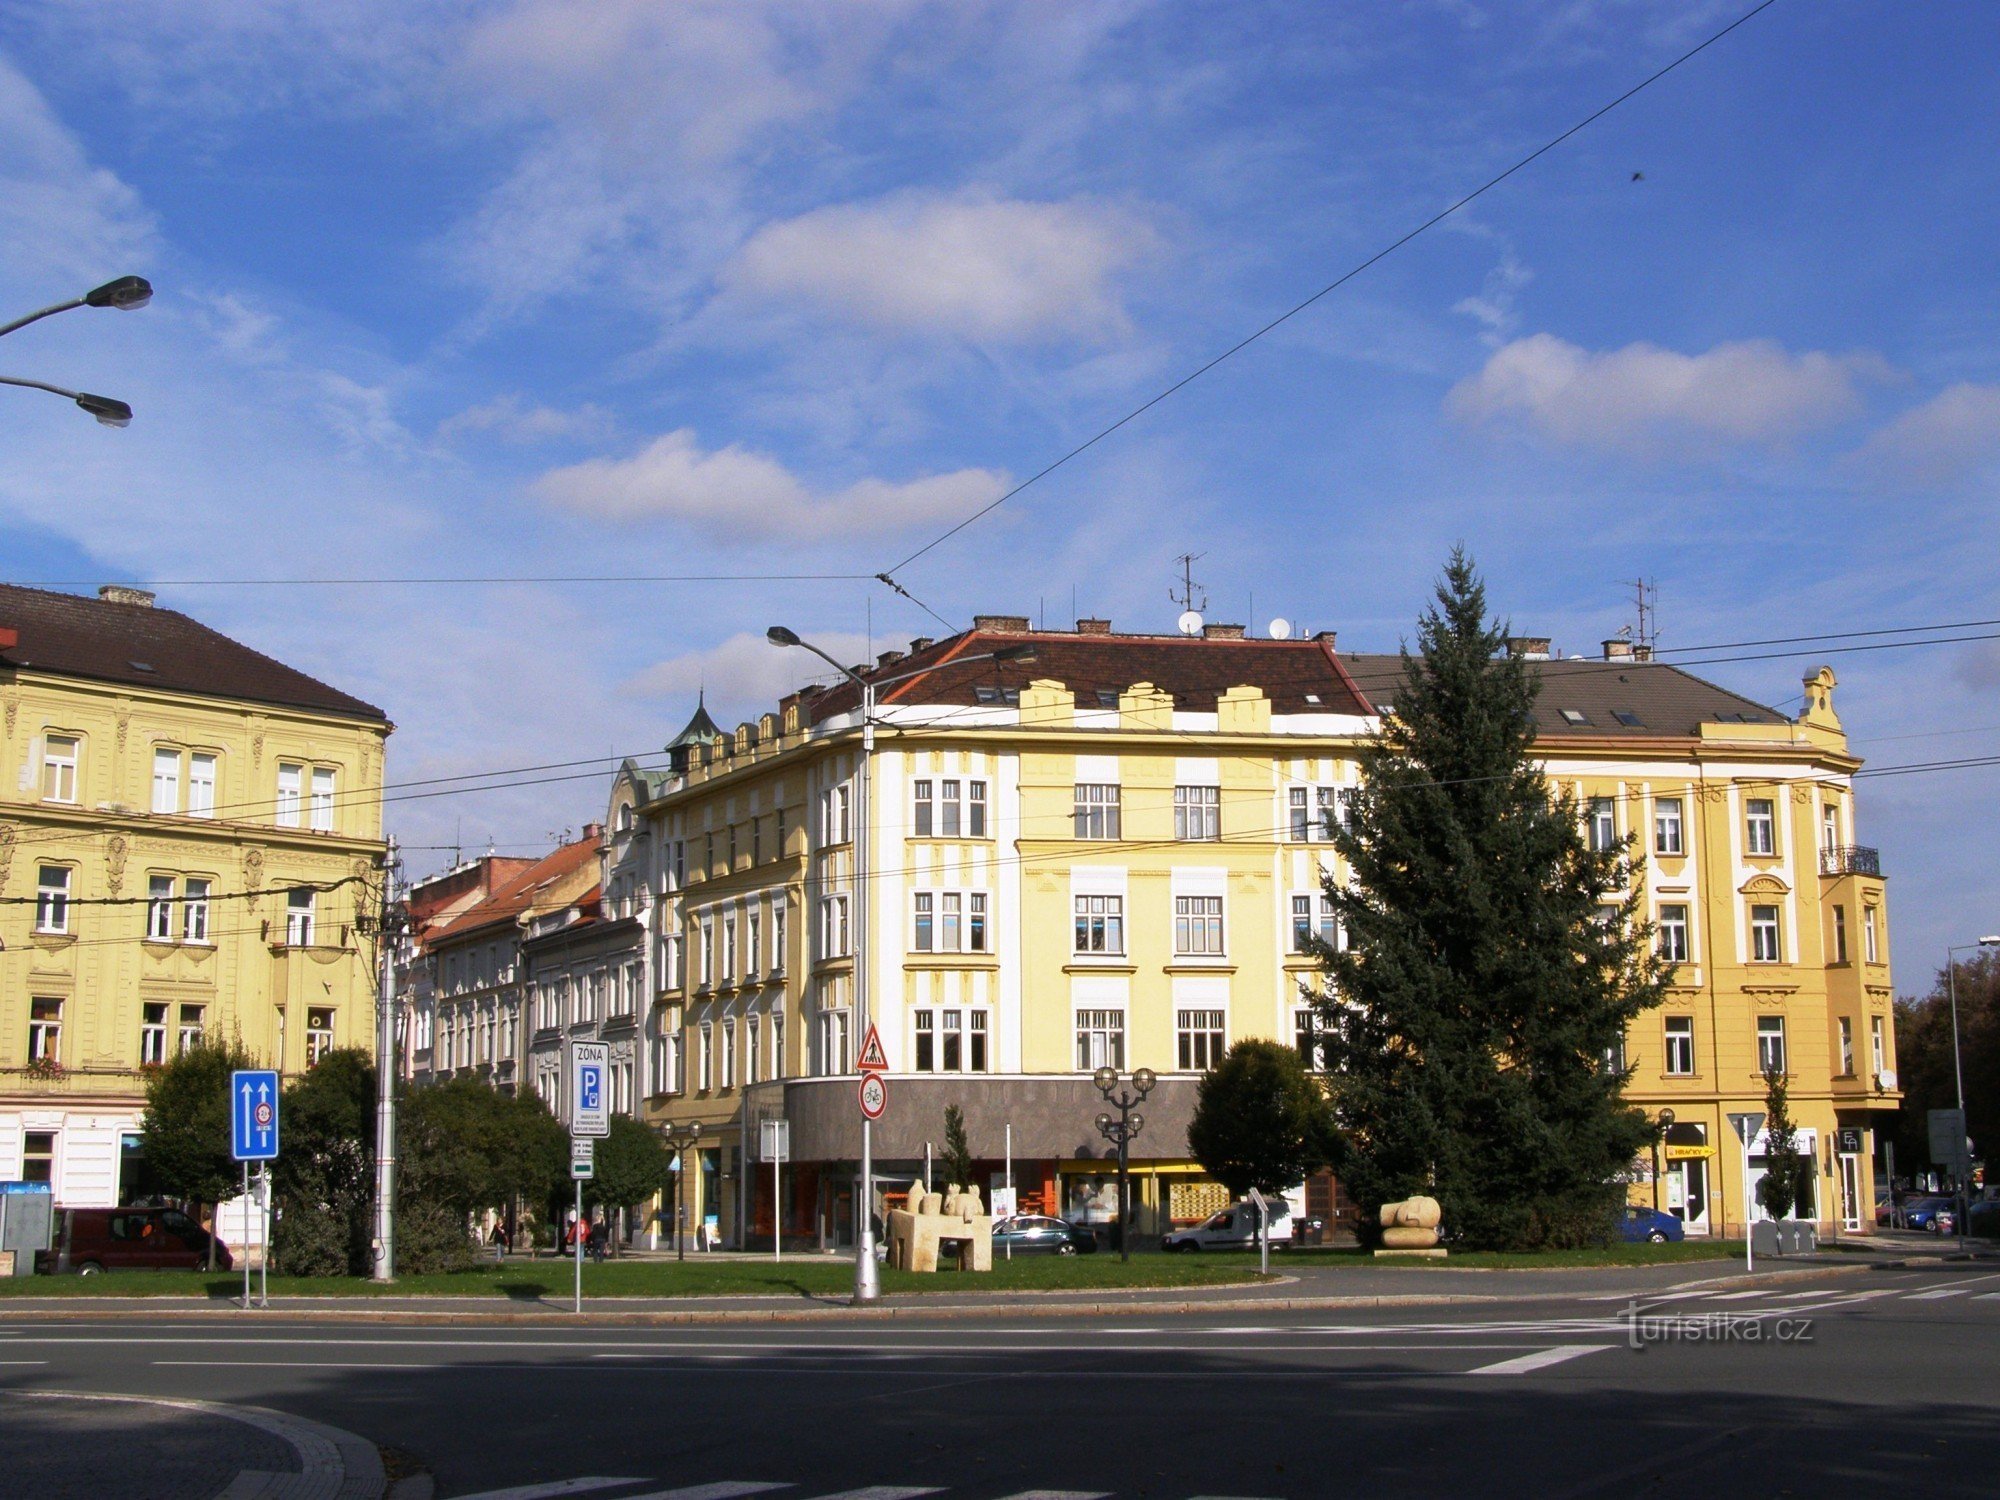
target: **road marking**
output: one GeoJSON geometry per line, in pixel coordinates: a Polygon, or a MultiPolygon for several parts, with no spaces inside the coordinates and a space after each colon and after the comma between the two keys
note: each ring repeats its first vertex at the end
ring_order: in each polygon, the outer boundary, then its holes
{"type": "Polygon", "coordinates": [[[46,1360],[0,1360],[0,1365],[9,1366],[37,1366],[47,1364],[46,1360]]]}
{"type": "Polygon", "coordinates": [[[1001,1498],[1001,1500],[1110,1500],[1111,1492],[1084,1492],[1063,1490],[1037,1489],[1021,1492],[1001,1498]]]}
{"type": "Polygon", "coordinates": [[[653,1492],[625,1498],[628,1500],[736,1500],[741,1497],[794,1487],[789,1482],[721,1481],[705,1484],[653,1492]]]}
{"type": "Polygon", "coordinates": [[[2000,1292],[1990,1292],[1976,1295],[1974,1300],[2000,1300],[2000,1292]]]}
{"type": "MultiPolygon", "coordinates": [[[[643,1479],[614,1477],[580,1477],[540,1484],[480,1492],[476,1495],[461,1497],[461,1500],[539,1500],[643,1482],[643,1479]]],[[[750,1490],[731,1490],[730,1494],[748,1494],[750,1490]]],[[[715,1500],[725,1500],[719,1494],[715,1500]]],[[[773,1486],[759,1486],[755,1488],[769,1488],[773,1486]]]]}
{"type": "Polygon", "coordinates": [[[1496,1363],[1479,1367],[1465,1373],[1473,1375],[1517,1375],[1531,1372],[1614,1347],[1610,1345],[1593,1344],[1589,1345],[1561,1345],[1496,1363]]]}
{"type": "Polygon", "coordinates": [[[1935,1288],[1910,1294],[1905,1300],[1933,1300],[1968,1295],[1972,1288],[1961,1286],[1941,1286],[1935,1288]]]}
{"type": "Polygon", "coordinates": [[[1723,1293],[1707,1294],[1703,1297],[1695,1300],[1703,1300],[1726,1301],[1741,1300],[1771,1296],[1769,1292],[1763,1289],[1723,1293]]]}
{"type": "Polygon", "coordinates": [[[1218,1335],[1245,1336],[1270,1335],[1285,1331],[1271,1326],[1233,1326],[1231,1327],[1216,1327],[1206,1330],[1209,1334],[1218,1335]]]}

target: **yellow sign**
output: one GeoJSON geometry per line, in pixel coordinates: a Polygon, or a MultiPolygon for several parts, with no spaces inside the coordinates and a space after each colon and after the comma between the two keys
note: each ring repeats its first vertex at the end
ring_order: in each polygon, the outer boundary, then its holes
{"type": "Polygon", "coordinates": [[[1664,1146],[1664,1156],[1667,1161],[1711,1158],[1715,1149],[1709,1144],[1683,1144],[1669,1143],[1664,1146]]]}

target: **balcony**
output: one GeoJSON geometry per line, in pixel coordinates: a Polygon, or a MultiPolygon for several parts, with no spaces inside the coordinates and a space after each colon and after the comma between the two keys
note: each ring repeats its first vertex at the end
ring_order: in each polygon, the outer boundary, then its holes
{"type": "Polygon", "coordinates": [[[1880,878],[1882,874],[1878,849],[1866,846],[1839,846],[1822,849],[1820,853],[1820,875],[1830,877],[1858,875],[1880,878]]]}

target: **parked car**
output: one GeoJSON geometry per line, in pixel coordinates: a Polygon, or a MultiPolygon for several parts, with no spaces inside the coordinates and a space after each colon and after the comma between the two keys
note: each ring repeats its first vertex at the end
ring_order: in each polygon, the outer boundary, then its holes
{"type": "MultiPolygon", "coordinates": [[[[1901,1227],[1941,1234],[1952,1233],[1954,1200],[1950,1195],[1925,1195],[1905,1198],[1901,1208],[1901,1227]]],[[[1878,1217],[1878,1223],[1890,1223],[1890,1216],[1878,1217]]]]}
{"type": "MultiPolygon", "coordinates": [[[[1249,1202],[1240,1202],[1215,1214],[1199,1225],[1173,1231],[1163,1237],[1162,1248],[1168,1251],[1191,1252],[1207,1249],[1255,1249],[1257,1245],[1257,1209],[1249,1202]]],[[[1270,1201],[1270,1221],[1266,1237],[1272,1249],[1282,1248],[1292,1242],[1293,1228],[1289,1207],[1281,1198],[1270,1201]]]]}
{"type": "Polygon", "coordinates": [[[1095,1238],[1089,1230],[1057,1218],[1038,1215],[1020,1215],[997,1221],[993,1228],[993,1248],[996,1255],[1046,1254],[1069,1255],[1093,1253],[1097,1247],[1095,1238]]]}
{"type": "MultiPolygon", "coordinates": [[[[202,1269],[207,1266],[211,1235],[184,1212],[173,1208],[121,1207],[117,1208],[58,1208],[52,1230],[52,1250],[37,1253],[36,1271],[87,1275],[116,1270],[202,1269]]],[[[226,1243],[215,1241],[215,1266],[225,1270],[233,1268],[233,1258],[226,1243]]]]}
{"type": "Polygon", "coordinates": [[[1682,1242],[1685,1237],[1684,1227],[1680,1220],[1668,1213],[1641,1206],[1627,1204],[1617,1226],[1622,1240],[1629,1243],[1655,1243],[1682,1242]]]}

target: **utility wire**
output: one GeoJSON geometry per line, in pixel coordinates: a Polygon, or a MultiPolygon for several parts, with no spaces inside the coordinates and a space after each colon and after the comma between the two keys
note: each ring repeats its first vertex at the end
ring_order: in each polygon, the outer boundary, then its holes
{"type": "Polygon", "coordinates": [[[1114,422],[962,520],[885,571],[888,576],[897,573],[994,510],[1307,309],[1338,288],[1471,203],[1768,9],[1776,0],[1763,1],[1601,107],[1324,286],[1178,380],[1114,422]]]}
{"type": "MultiPolygon", "coordinates": [[[[356,577],[230,578],[152,579],[136,586],[150,588],[202,587],[408,586],[455,585],[727,583],[742,582],[872,582],[880,575],[862,573],[680,574],[676,575],[535,575],[356,577]]],[[[103,580],[15,579],[17,586],[39,588],[95,587],[103,580]]]]}

